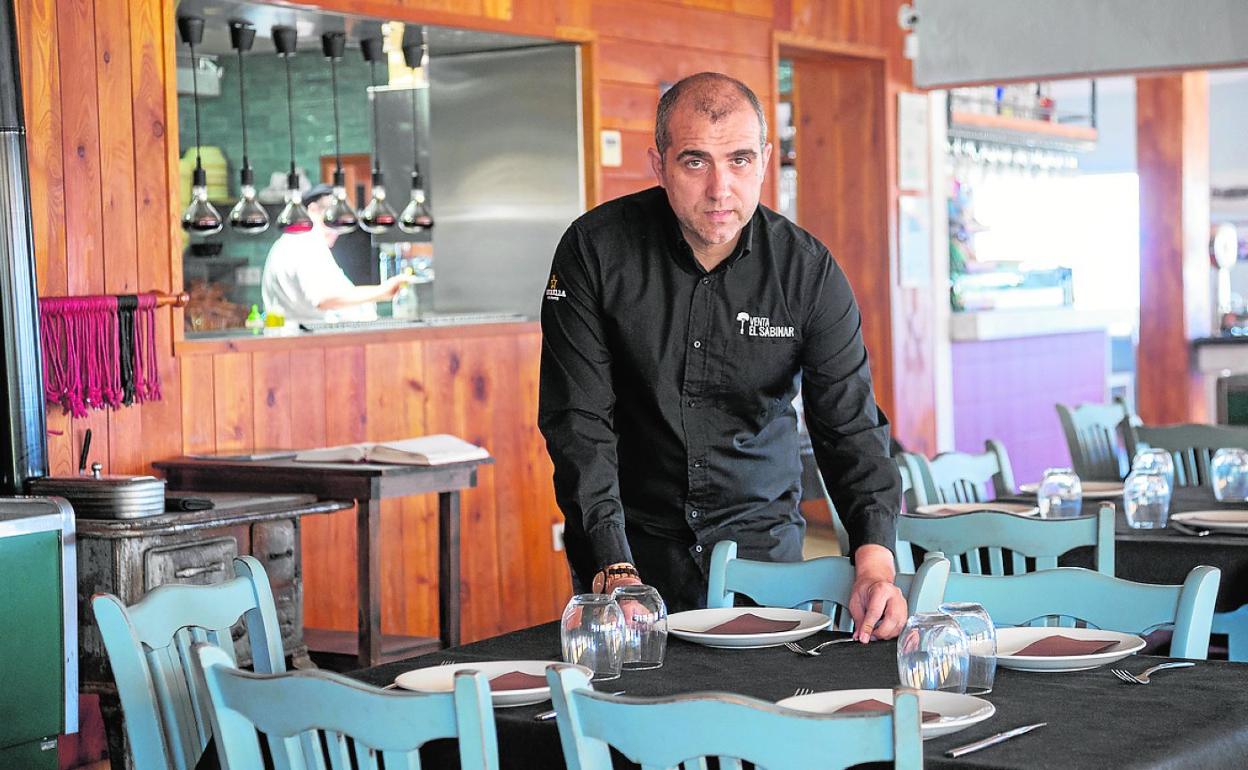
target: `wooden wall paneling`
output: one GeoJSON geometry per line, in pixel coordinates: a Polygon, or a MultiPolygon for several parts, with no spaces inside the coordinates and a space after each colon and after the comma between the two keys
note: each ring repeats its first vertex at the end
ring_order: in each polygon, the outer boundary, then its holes
{"type": "Polygon", "coordinates": [[[794,55],[794,87],[802,94],[818,94],[818,99],[802,98],[799,107],[796,150],[798,170],[798,221],[827,246],[848,277],[862,314],[863,334],[869,353],[876,397],[887,415],[895,412],[893,398],[890,233],[886,208],[890,204],[886,152],[884,63],[880,60],[794,55]]]}
{"type": "Polygon", "coordinates": [[[652,84],[605,82],[600,86],[602,123],[605,128],[634,131],[653,135],[654,127],[654,116],[659,96],[658,88],[652,84]]]}
{"type": "Polygon", "coordinates": [[[291,419],[290,447],[300,449],[327,446],[326,417],[326,396],[325,351],[318,348],[304,348],[290,351],[289,375],[292,385],[290,397],[291,419]]]}
{"type": "MultiPolygon", "coordinates": [[[[355,575],[356,553],[356,514],[354,508],[323,516],[307,517],[302,528],[302,543],[304,550],[305,599],[305,626],[347,631],[357,629],[357,600],[355,575]]],[[[363,347],[333,347],[323,351],[325,444],[329,446],[366,441],[365,351],[363,347]]],[[[315,398],[315,394],[309,392],[308,399],[315,398]]]]}
{"type": "Polygon", "coordinates": [[[68,293],[74,295],[103,293],[105,272],[101,227],[102,214],[97,79],[95,59],[94,10],[92,0],[62,0],[56,5],[61,79],[60,85],[63,144],[63,174],[71,183],[65,184],[65,205],[68,293]]]}
{"type": "Polygon", "coordinates": [[[137,218],[136,224],[137,242],[144,245],[138,252],[138,291],[172,290],[171,265],[176,259],[174,252],[175,242],[180,251],[181,241],[172,241],[172,227],[176,227],[176,210],[171,208],[171,193],[169,176],[172,141],[167,127],[164,59],[166,46],[173,46],[173,38],[165,39],[165,19],[160,2],[130,3],[130,64],[132,88],[132,116],[134,143],[134,202],[137,218]]]}
{"type": "Polygon", "coordinates": [[[751,86],[762,100],[764,90],[770,90],[770,84],[774,79],[766,49],[759,49],[758,55],[736,53],[737,48],[712,51],[674,46],[657,46],[649,42],[632,39],[603,37],[599,45],[599,79],[603,84],[612,83],[634,84],[654,88],[652,102],[646,110],[651,127],[658,98],[658,85],[662,82],[674,82],[682,77],[702,71],[716,71],[736,77],[751,86]]]}
{"type": "Polygon", "coordinates": [[[588,26],[591,2],[584,0],[512,0],[512,19],[519,22],[550,27],[567,27],[584,28],[588,26]]]}
{"type": "Polygon", "coordinates": [[[180,359],[181,422],[183,438],[182,453],[212,453],[216,448],[213,361],[212,356],[185,356],[180,359]]]}
{"type": "Polygon", "coordinates": [[[1137,379],[1136,408],[1146,424],[1208,421],[1210,417],[1200,377],[1194,369],[1191,339],[1209,334],[1212,326],[1208,251],[1209,191],[1208,77],[1205,72],[1138,78],[1136,92],[1137,165],[1140,184],[1140,307],[1138,359],[1146,363],[1137,379]]]}
{"type": "Polygon", "coordinates": [[[28,162],[33,236],[36,255],[36,275],[37,289],[40,296],[64,296],[68,291],[65,238],[62,139],[60,92],[59,40],[55,0],[24,0],[16,4],[28,162]]]}
{"type": "Polygon", "coordinates": [[[213,395],[214,399],[216,450],[220,452],[248,450],[253,447],[253,384],[251,355],[246,353],[231,353],[213,356],[213,395]]]}
{"type": "Polygon", "coordinates": [[[633,177],[619,177],[612,175],[604,174],[602,184],[601,201],[607,201],[649,188],[657,184],[653,178],[633,177]]]}
{"type": "Polygon", "coordinates": [[[287,351],[251,353],[252,442],[255,449],[286,448],[293,446],[293,425],[295,408],[294,389],[298,384],[291,376],[291,354],[287,351]]]}
{"type": "MultiPolygon", "coordinates": [[[[437,602],[436,497],[426,495],[415,498],[385,501],[381,508],[381,540],[383,632],[437,636],[437,602]]],[[[423,342],[408,342],[397,344],[376,344],[365,347],[365,397],[368,439],[374,441],[396,440],[425,434],[425,399],[423,342]]]]}
{"type": "MultiPolygon", "coordinates": [[[[493,399],[501,396],[507,386],[487,364],[496,351],[497,340],[431,340],[426,346],[425,362],[426,386],[429,392],[436,395],[427,402],[426,428],[431,433],[449,433],[492,450],[494,445],[488,411],[495,408],[493,399]]],[[[495,468],[484,465],[478,472],[478,487],[463,493],[461,504],[461,560],[462,632],[465,640],[478,639],[499,633],[509,625],[517,603],[503,600],[495,544],[498,537],[495,498],[495,468]]]]}
{"type": "Polygon", "coordinates": [[[900,37],[900,32],[896,24],[896,6],[889,0],[841,0],[837,3],[824,0],[787,0],[789,29],[796,33],[829,40],[874,44],[880,44],[885,37],[900,37]]]}
{"type": "Polygon", "coordinates": [[[644,0],[593,0],[590,25],[600,36],[645,41],[655,46],[704,49],[711,52],[734,51],[754,51],[765,57],[770,45],[771,26],[769,20],[644,0]]]}
{"type": "MultiPolygon", "coordinates": [[[[184,418],[183,401],[184,386],[190,378],[183,379],[182,373],[184,364],[195,357],[177,358],[171,355],[173,328],[168,311],[160,311],[157,315],[156,331],[162,398],[133,408],[140,411],[142,426],[142,450],[144,471],[149,470],[152,462],[180,455],[185,451],[184,433],[187,429],[184,418]]],[[[210,408],[207,415],[211,420],[212,412],[210,408]]]]}

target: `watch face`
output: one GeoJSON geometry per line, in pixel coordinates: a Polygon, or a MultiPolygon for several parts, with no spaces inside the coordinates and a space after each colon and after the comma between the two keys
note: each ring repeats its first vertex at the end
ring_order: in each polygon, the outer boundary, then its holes
{"type": "Polygon", "coordinates": [[[1214,263],[1218,268],[1227,268],[1233,265],[1237,259],[1238,245],[1238,235],[1235,226],[1229,223],[1223,223],[1216,228],[1212,242],[1211,250],[1214,263]]]}

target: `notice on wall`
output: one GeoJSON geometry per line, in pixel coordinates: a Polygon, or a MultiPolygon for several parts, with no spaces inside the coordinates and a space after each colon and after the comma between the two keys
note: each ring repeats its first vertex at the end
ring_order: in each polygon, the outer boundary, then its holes
{"type": "Polygon", "coordinates": [[[900,92],[898,98],[898,185],[900,189],[921,192],[926,192],[929,184],[928,157],[928,123],[929,115],[928,96],[924,94],[900,92]]]}
{"type": "Polygon", "coordinates": [[[931,249],[931,222],[929,197],[903,194],[899,198],[898,273],[900,285],[905,288],[923,288],[930,284],[932,276],[931,249]]]}

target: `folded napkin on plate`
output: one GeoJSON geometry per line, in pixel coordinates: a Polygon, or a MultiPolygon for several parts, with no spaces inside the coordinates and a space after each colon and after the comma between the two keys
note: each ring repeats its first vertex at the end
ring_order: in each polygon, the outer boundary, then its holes
{"type": "Polygon", "coordinates": [[[489,680],[490,689],[496,691],[530,689],[546,687],[548,683],[545,676],[526,673],[518,671],[512,671],[495,677],[489,680]]]}
{"type": "MultiPolygon", "coordinates": [[[[840,707],[835,713],[883,712],[887,712],[892,711],[892,706],[876,699],[868,699],[840,707]]],[[[925,723],[940,719],[940,713],[923,710],[921,713],[921,721],[925,723]]]]}
{"type": "Polygon", "coordinates": [[[206,510],[214,508],[214,502],[210,499],[201,497],[185,496],[166,494],[165,503],[165,508],[166,512],[197,511],[206,510]]]}
{"type": "Polygon", "coordinates": [[[801,623],[797,620],[776,620],[760,617],[751,613],[744,613],[736,618],[708,629],[702,632],[709,634],[736,634],[740,635],[779,632],[792,630],[801,623]]]}
{"type": "Polygon", "coordinates": [[[1078,656],[1095,654],[1105,651],[1118,644],[1118,640],[1092,639],[1077,639],[1061,635],[1053,635],[1038,640],[1017,651],[1012,655],[1025,656],[1054,657],[1078,656]]]}

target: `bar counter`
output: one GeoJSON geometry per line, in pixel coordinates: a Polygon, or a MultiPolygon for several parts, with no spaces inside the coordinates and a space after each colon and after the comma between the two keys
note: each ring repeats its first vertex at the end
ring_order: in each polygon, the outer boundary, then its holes
{"type": "Polygon", "coordinates": [[[234,352],[265,352],[320,347],[354,346],[437,339],[477,338],[540,332],[539,321],[525,319],[512,321],[488,323],[467,323],[455,325],[424,325],[417,322],[406,328],[397,328],[391,325],[380,325],[373,329],[365,325],[352,330],[310,332],[299,330],[297,325],[277,333],[258,333],[245,329],[233,329],[195,333],[175,342],[175,352],[179,355],[216,354],[234,352]]]}

